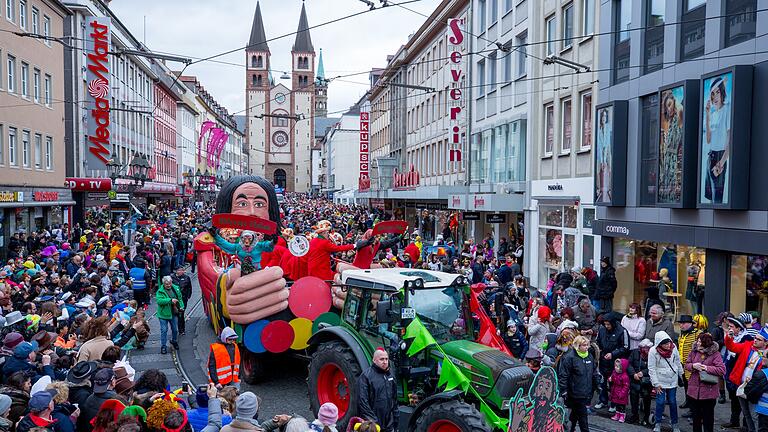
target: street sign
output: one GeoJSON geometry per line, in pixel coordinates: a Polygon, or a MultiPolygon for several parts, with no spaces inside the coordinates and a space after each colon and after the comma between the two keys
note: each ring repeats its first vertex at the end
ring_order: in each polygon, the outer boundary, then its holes
{"type": "Polygon", "coordinates": [[[109,190],[107,193],[107,198],[111,200],[115,200],[117,196],[117,192],[113,190],[109,190]]]}

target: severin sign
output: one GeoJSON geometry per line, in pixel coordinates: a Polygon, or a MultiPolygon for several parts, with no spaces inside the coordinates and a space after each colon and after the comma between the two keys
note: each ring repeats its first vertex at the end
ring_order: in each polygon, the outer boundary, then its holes
{"type": "Polygon", "coordinates": [[[359,146],[359,185],[358,189],[361,191],[366,191],[370,189],[369,164],[369,112],[360,112],[359,146]]]}
{"type": "Polygon", "coordinates": [[[86,63],[86,105],[89,110],[89,116],[87,120],[87,149],[85,156],[88,170],[105,170],[107,163],[111,156],[112,145],[110,139],[110,103],[111,99],[110,66],[108,55],[110,48],[110,36],[111,20],[107,17],[88,17],[86,21],[86,48],[88,53],[86,63]]]}
{"type": "Polygon", "coordinates": [[[464,82],[463,61],[464,42],[465,40],[462,28],[464,22],[464,18],[454,18],[448,20],[448,37],[450,53],[449,52],[451,79],[451,88],[449,94],[450,102],[450,122],[451,126],[449,160],[452,162],[461,162],[462,158],[462,148],[461,137],[463,132],[461,123],[463,119],[463,104],[462,83],[464,82]]]}

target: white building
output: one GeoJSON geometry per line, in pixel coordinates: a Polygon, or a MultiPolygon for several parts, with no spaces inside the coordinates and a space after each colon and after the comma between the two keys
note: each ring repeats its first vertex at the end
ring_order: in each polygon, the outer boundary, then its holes
{"type": "Polygon", "coordinates": [[[179,170],[178,177],[182,181],[184,174],[195,173],[195,151],[199,135],[199,131],[196,118],[199,114],[196,105],[194,93],[184,86],[185,91],[182,95],[182,101],[177,104],[177,158],[179,170]]]}
{"type": "Polygon", "coordinates": [[[325,150],[327,162],[328,177],[327,190],[332,193],[335,201],[345,203],[354,201],[354,192],[358,187],[358,183],[360,172],[359,166],[360,120],[361,102],[359,102],[344,113],[335,125],[327,130],[325,138],[325,150]]]}

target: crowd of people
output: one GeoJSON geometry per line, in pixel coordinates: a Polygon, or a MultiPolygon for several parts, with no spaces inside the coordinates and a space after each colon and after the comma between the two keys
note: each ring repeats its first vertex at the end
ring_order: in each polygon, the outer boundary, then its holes
{"type": "MultiPolygon", "coordinates": [[[[157,369],[137,375],[124,356],[129,350],[143,350],[150,332],[145,309],[154,301],[160,326],[161,355],[178,348],[179,337],[185,333],[185,310],[193,293],[190,275],[195,273],[194,237],[209,228],[214,208],[205,205],[143,208],[141,218],[112,218],[107,211],[90,210],[82,222],[14,233],[7,245],[5,265],[0,269],[0,321],[2,385],[0,392],[0,430],[13,432],[168,431],[240,432],[245,430],[334,431],[339,409],[324,404],[314,421],[281,414],[259,423],[259,398],[251,392],[240,392],[235,366],[236,334],[225,330],[207,365],[212,380],[208,386],[169,393],[167,377],[157,369]],[[218,374],[217,355],[233,364],[231,373],[218,374]]],[[[530,287],[522,269],[522,235],[494,244],[493,236],[459,241],[456,229],[448,224],[428,241],[421,237],[419,226],[410,227],[404,234],[372,235],[376,223],[394,218],[390,213],[361,206],[339,205],[324,199],[288,194],[281,203],[282,235],[328,238],[336,247],[318,258],[331,273],[343,261],[360,268],[385,267],[419,268],[466,275],[509,351],[535,372],[545,365],[557,370],[561,395],[569,409],[569,430],[588,430],[589,414],[605,413],[617,422],[637,423],[660,431],[663,421],[679,432],[680,417],[689,417],[695,432],[714,430],[714,406],[728,403],[732,415],[726,427],[751,431],[768,430],[768,380],[761,361],[768,352],[768,329],[762,326],[756,313],[721,313],[711,324],[704,315],[682,315],[673,323],[666,305],[653,296],[622,311],[614,310],[613,299],[618,284],[610,258],[604,256],[597,269],[576,267],[553,275],[545,287],[530,287]],[[677,390],[684,387],[685,400],[678,406],[677,390]]],[[[356,431],[374,430],[377,413],[372,401],[367,418],[359,418],[356,431]]]]}

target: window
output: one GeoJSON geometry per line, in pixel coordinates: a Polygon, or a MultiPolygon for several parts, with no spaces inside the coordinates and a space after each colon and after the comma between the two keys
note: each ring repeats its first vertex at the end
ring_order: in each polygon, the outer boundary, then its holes
{"type": "Polygon", "coordinates": [[[551,156],[553,152],[554,144],[554,106],[551,104],[549,104],[544,106],[545,128],[544,152],[544,156],[551,156]]]}
{"type": "Polygon", "coordinates": [[[28,85],[29,77],[29,65],[22,62],[21,67],[21,94],[24,98],[29,96],[29,89],[28,85]]]}
{"type": "Polygon", "coordinates": [[[527,56],[527,33],[524,33],[516,38],[518,47],[517,54],[517,76],[520,77],[525,76],[527,72],[526,64],[527,56]]]}
{"type": "Polygon", "coordinates": [[[485,60],[479,61],[477,66],[478,68],[477,76],[479,81],[478,86],[478,95],[481,96],[485,94],[485,60]]]}
{"type": "Polygon", "coordinates": [[[566,49],[571,47],[573,43],[574,17],[574,8],[572,3],[564,8],[562,12],[563,21],[562,36],[562,48],[566,49]]]}
{"type": "Polygon", "coordinates": [[[0,165],[2,165],[5,163],[4,156],[5,151],[4,144],[4,132],[3,125],[0,124],[0,165]]]}
{"type": "Polygon", "coordinates": [[[561,149],[561,153],[566,154],[570,153],[572,146],[572,102],[570,98],[562,101],[561,104],[562,126],[561,149]]]}
{"type": "MultiPolygon", "coordinates": [[[[51,21],[50,17],[44,15],[43,24],[43,35],[46,36],[51,36],[51,21]]],[[[46,39],[44,43],[49,46],[51,45],[51,41],[46,39]]]]}
{"type": "Polygon", "coordinates": [[[6,18],[11,21],[15,21],[15,17],[14,4],[15,0],[6,0],[6,18]]]}
{"type": "Polygon", "coordinates": [[[23,131],[22,136],[22,165],[25,167],[29,167],[30,161],[30,131],[23,131]]]}
{"type": "Polygon", "coordinates": [[[34,152],[35,168],[40,169],[42,165],[42,155],[43,157],[42,148],[42,135],[38,134],[35,134],[34,139],[34,152]]]}
{"type": "Polygon", "coordinates": [[[582,0],[583,26],[583,35],[590,35],[594,34],[594,30],[595,0],[582,0]]]}
{"type": "MultiPolygon", "coordinates": [[[[513,52],[508,52],[503,56],[504,62],[504,71],[503,80],[506,81],[502,84],[507,84],[512,80],[513,76],[513,52]]],[[[508,45],[505,49],[512,50],[508,45]]]]}
{"type": "Polygon", "coordinates": [[[617,6],[616,21],[615,25],[616,37],[614,48],[614,83],[619,83],[627,81],[629,77],[630,45],[630,33],[628,30],[631,25],[631,0],[619,0],[615,3],[617,6]]]}
{"type": "Polygon", "coordinates": [[[547,55],[553,55],[555,52],[556,27],[555,15],[553,15],[546,19],[546,23],[545,28],[546,28],[547,50],[547,55]]]}
{"type": "Polygon", "coordinates": [[[31,10],[32,10],[31,15],[31,19],[32,33],[35,34],[39,34],[39,10],[35,7],[33,6],[31,10]]]}
{"type": "Polygon", "coordinates": [[[486,28],[486,16],[487,12],[486,5],[486,0],[479,0],[478,5],[478,20],[479,33],[483,33],[486,28]]]}
{"type": "Polygon", "coordinates": [[[9,130],[8,152],[9,156],[9,162],[11,166],[17,166],[18,163],[17,158],[17,129],[12,127],[9,130]]]}
{"type": "Polygon", "coordinates": [[[730,0],[725,2],[725,7],[724,46],[727,47],[755,38],[756,32],[756,18],[757,0],[730,0]]]}
{"type": "Polygon", "coordinates": [[[706,0],[684,0],[682,18],[681,16],[680,47],[680,60],[684,61],[699,57],[704,54],[704,45],[706,19],[706,0]]]}
{"type": "Polygon", "coordinates": [[[16,90],[15,74],[15,70],[16,62],[15,57],[8,55],[7,60],[7,88],[10,93],[14,93],[16,90]]]}
{"type": "Polygon", "coordinates": [[[491,10],[490,9],[491,19],[490,21],[491,25],[492,25],[496,23],[498,19],[498,0],[491,0],[490,4],[491,10]]]}
{"type": "MultiPolygon", "coordinates": [[[[759,315],[760,323],[768,318],[768,307],[764,304],[761,290],[757,287],[762,287],[768,285],[768,256],[742,255],[734,255],[730,256],[730,304],[732,309],[738,306],[742,310],[756,311],[759,315]]],[[[699,280],[703,283],[704,272],[702,267],[699,280]]]]}
{"type": "Polygon", "coordinates": [[[659,110],[658,94],[655,93],[641,98],[641,138],[640,196],[640,206],[656,206],[656,180],[658,169],[658,156],[659,110]]]}
{"type": "Polygon", "coordinates": [[[647,0],[646,5],[644,49],[644,65],[645,73],[649,73],[661,69],[663,64],[665,20],[665,10],[666,4],[665,0],[647,0]]]}
{"type": "Polygon", "coordinates": [[[496,52],[492,52],[488,57],[488,83],[490,87],[489,91],[494,91],[497,83],[497,59],[496,52]]]}
{"type": "Polygon", "coordinates": [[[581,95],[581,144],[580,149],[585,150],[591,148],[592,144],[592,96],[591,92],[586,92],[581,95]]]}
{"type": "Polygon", "coordinates": [[[19,24],[22,29],[26,30],[27,26],[27,7],[26,0],[20,0],[19,7],[19,24]]]}
{"type": "Polygon", "coordinates": [[[513,8],[515,0],[504,0],[504,9],[505,13],[510,12],[513,8]]]}
{"type": "Polygon", "coordinates": [[[51,106],[52,95],[52,91],[51,87],[52,83],[51,76],[47,74],[45,76],[44,87],[45,105],[49,107],[51,106]]]}

